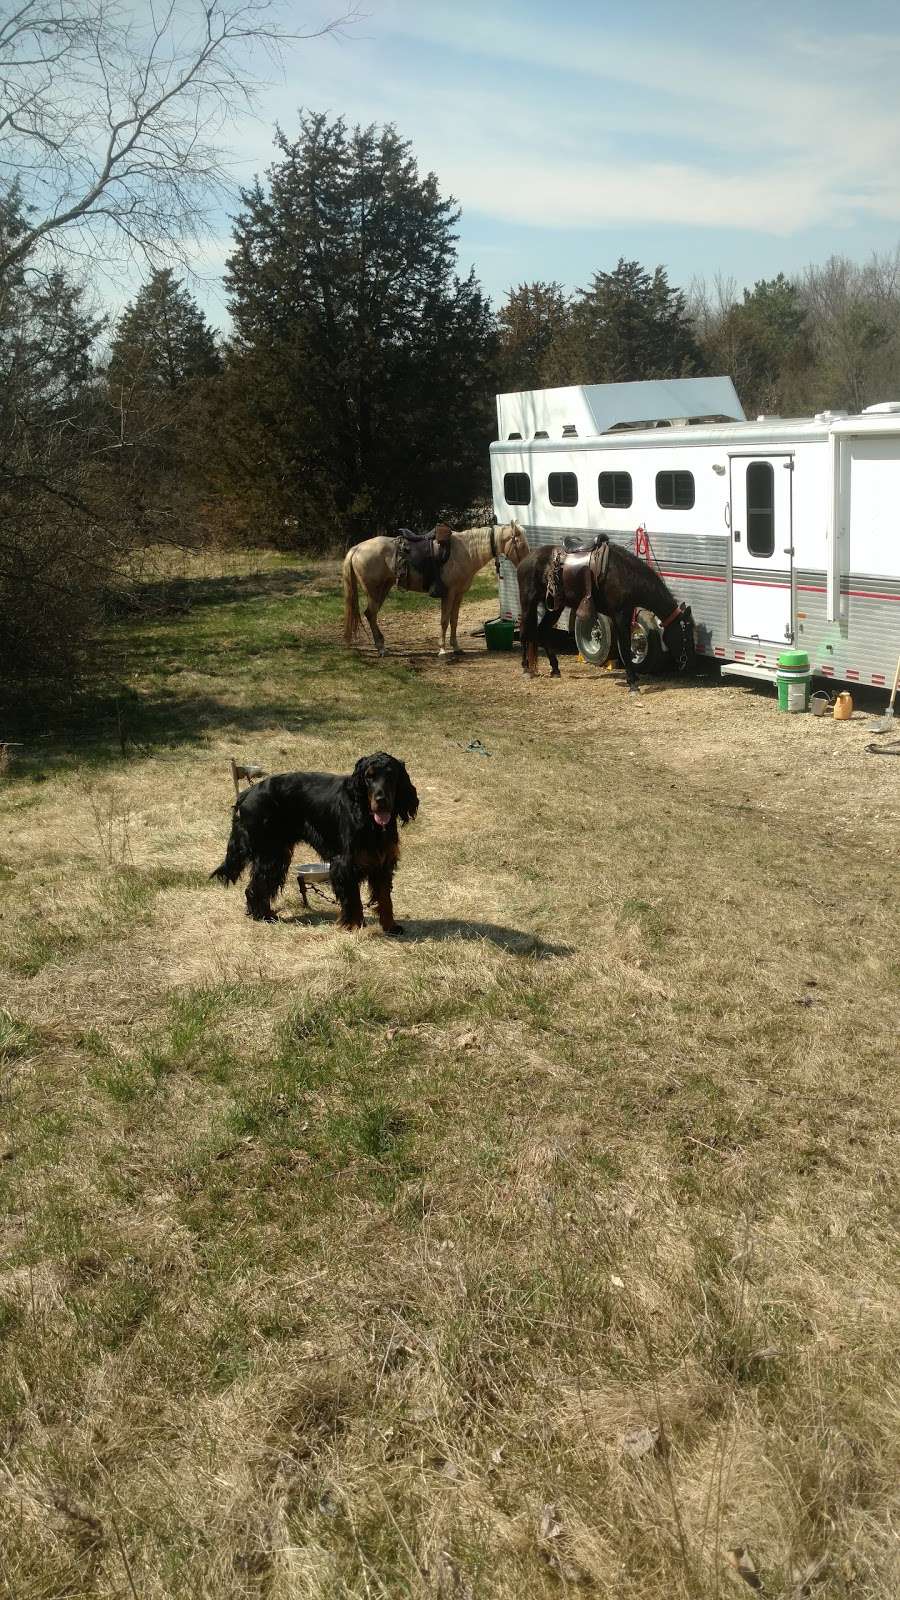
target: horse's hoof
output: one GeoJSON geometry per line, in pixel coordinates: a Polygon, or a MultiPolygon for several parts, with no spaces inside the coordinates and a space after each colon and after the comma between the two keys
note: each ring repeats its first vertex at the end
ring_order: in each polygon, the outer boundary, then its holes
{"type": "Polygon", "coordinates": [[[404,926],[398,923],[394,923],[390,929],[384,929],[385,937],[392,938],[398,938],[404,936],[404,926]]]}
{"type": "Polygon", "coordinates": [[[447,653],[446,649],[444,647],[440,647],[438,653],[439,657],[445,657],[447,653]]]}
{"type": "Polygon", "coordinates": [[[629,684],[628,689],[629,693],[634,694],[639,694],[640,690],[638,684],[629,684]]]}
{"type": "Polygon", "coordinates": [[[551,679],[561,679],[561,672],[557,669],[550,672],[551,679]]]}

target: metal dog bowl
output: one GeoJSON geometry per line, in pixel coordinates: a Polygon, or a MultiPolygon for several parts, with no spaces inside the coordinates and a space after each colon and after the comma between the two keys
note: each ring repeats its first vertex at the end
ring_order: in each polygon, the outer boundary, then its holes
{"type": "Polygon", "coordinates": [[[330,863],[317,861],[309,863],[299,864],[296,868],[297,876],[308,882],[324,881],[330,879],[330,863]]]}

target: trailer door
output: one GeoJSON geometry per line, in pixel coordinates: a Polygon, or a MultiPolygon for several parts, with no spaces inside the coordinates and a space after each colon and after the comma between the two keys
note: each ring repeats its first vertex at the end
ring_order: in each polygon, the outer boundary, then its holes
{"type": "Polygon", "coordinates": [[[792,607],[792,455],[732,456],[730,458],[731,637],[781,645],[793,638],[792,607]]]}

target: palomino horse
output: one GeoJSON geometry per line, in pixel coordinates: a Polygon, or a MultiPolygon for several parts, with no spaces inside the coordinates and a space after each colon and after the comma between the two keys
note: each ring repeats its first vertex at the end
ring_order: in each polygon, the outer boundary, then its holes
{"type": "MultiPolygon", "coordinates": [[[[446,593],[441,602],[441,655],[447,654],[447,634],[449,628],[451,653],[458,654],[457,629],[460,604],[476,573],[492,559],[503,555],[517,567],[528,552],[528,543],[522,530],[515,521],[503,526],[480,526],[451,534],[451,554],[439,572],[446,593]]],[[[361,625],[358,589],[361,583],[369,597],[364,614],[379,655],[385,655],[385,641],[377,621],[378,613],[395,581],[394,570],[395,538],[386,536],[376,536],[359,543],[348,552],[343,563],[342,576],[345,600],[344,619],[344,640],[349,644],[354,640],[361,625]]],[[[411,573],[412,586],[421,592],[422,582],[417,574],[411,573]]]]}
{"type": "MultiPolygon", "coordinates": [[[[636,608],[644,608],[659,619],[665,646],[678,672],[684,672],[695,658],[693,620],[690,608],[679,604],[660,576],[646,562],[622,546],[609,543],[606,575],[592,583],[590,597],[595,609],[612,619],[618,648],[629,689],[637,692],[637,676],[632,658],[631,639],[632,616],[636,608]]],[[[533,676],[536,671],[538,647],[542,645],[551,664],[551,676],[559,676],[559,662],[552,649],[552,631],[565,605],[547,610],[539,621],[539,606],[546,606],[550,566],[558,552],[557,547],[546,546],[529,555],[518,567],[521,611],[522,668],[533,676]]]]}

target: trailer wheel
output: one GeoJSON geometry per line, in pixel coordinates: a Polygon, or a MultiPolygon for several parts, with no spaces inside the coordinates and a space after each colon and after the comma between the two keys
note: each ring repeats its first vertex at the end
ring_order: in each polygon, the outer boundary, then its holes
{"type": "Polygon", "coordinates": [[[611,620],[602,613],[596,612],[589,627],[578,617],[574,608],[570,609],[570,633],[574,640],[580,655],[587,663],[601,668],[610,656],[613,645],[613,632],[611,620]]]}
{"type": "Polygon", "coordinates": [[[632,664],[639,673],[653,675],[659,674],[664,668],[665,654],[659,632],[654,622],[639,612],[633,623],[631,633],[631,652],[632,664]]]}

